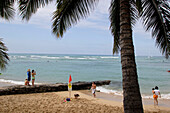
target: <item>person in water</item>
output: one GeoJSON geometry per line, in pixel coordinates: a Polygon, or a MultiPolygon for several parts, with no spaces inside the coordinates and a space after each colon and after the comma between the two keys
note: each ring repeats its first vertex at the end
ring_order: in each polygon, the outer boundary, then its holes
{"type": "Polygon", "coordinates": [[[161,99],[160,91],[159,91],[157,86],[155,86],[155,89],[152,89],[152,93],[155,95],[153,95],[154,101],[154,105],[158,105],[158,96],[159,94],[161,99]]]}
{"type": "Polygon", "coordinates": [[[29,87],[30,85],[29,83],[31,79],[31,73],[29,68],[27,72],[28,82],[29,87]]]}
{"type": "Polygon", "coordinates": [[[96,97],[96,93],[95,95],[96,89],[96,84],[93,82],[91,87],[93,96],[96,97]]]}
{"type": "Polygon", "coordinates": [[[36,73],[33,69],[32,71],[32,86],[34,86],[35,78],[36,73]]]}

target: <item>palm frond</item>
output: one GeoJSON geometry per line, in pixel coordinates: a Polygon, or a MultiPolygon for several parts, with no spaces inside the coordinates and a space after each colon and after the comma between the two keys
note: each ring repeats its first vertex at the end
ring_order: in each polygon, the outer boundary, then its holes
{"type": "Polygon", "coordinates": [[[14,17],[15,11],[13,7],[14,5],[14,0],[0,0],[0,17],[5,19],[8,20],[12,19],[14,17]]]}
{"type": "Polygon", "coordinates": [[[168,54],[170,51],[170,41],[169,37],[170,29],[169,25],[170,21],[170,8],[168,3],[167,0],[145,0],[143,4],[143,9],[144,7],[143,14],[142,14],[144,26],[146,30],[147,31],[151,29],[152,29],[152,37],[156,39],[156,43],[158,47],[159,47],[162,52],[162,54],[164,54],[168,56],[168,54]]]}
{"type": "Polygon", "coordinates": [[[35,11],[39,10],[37,9],[43,7],[53,1],[54,0],[19,0],[19,7],[20,17],[21,15],[22,19],[26,19],[28,21],[32,15],[33,14],[37,12],[35,11]]]}
{"type": "Polygon", "coordinates": [[[120,0],[112,0],[111,3],[111,4],[109,8],[110,15],[109,17],[111,24],[110,23],[110,28],[111,32],[114,37],[113,52],[114,55],[115,53],[118,54],[120,49],[119,36],[120,38],[120,14],[119,16],[120,12],[120,0]]]}
{"type": "Polygon", "coordinates": [[[5,69],[7,64],[8,64],[9,58],[7,53],[5,53],[9,50],[7,48],[2,41],[1,37],[0,40],[0,69],[3,70],[5,69]]]}
{"type": "Polygon", "coordinates": [[[86,18],[87,16],[94,7],[98,1],[99,0],[57,0],[57,8],[55,12],[53,14],[53,20],[52,18],[53,23],[52,27],[53,31],[54,34],[58,36],[56,37],[62,37],[64,32],[73,25],[77,23],[80,19],[81,18],[86,18]]]}
{"type": "Polygon", "coordinates": [[[130,16],[131,16],[131,25],[132,25],[132,28],[135,24],[138,18],[138,19],[140,14],[139,13],[138,10],[141,10],[141,6],[139,6],[140,5],[141,5],[140,2],[139,2],[140,0],[137,0],[135,1],[135,0],[130,0],[130,16]],[[136,2],[138,1],[139,3],[136,2]],[[138,5],[138,6],[137,6],[138,5]]]}
{"type": "Polygon", "coordinates": [[[136,3],[136,7],[139,13],[139,16],[141,16],[143,7],[142,6],[142,0],[136,0],[135,3],[136,3]]]}
{"type": "MultiPolygon", "coordinates": [[[[120,12],[120,0],[112,0],[111,3],[109,10],[110,12],[110,23],[111,21],[110,27],[112,34],[114,37],[113,53],[113,54],[117,53],[118,54],[120,47],[119,41],[120,27],[120,14],[119,16],[120,12]]],[[[132,26],[134,26],[136,22],[139,17],[139,13],[138,10],[141,10],[141,6],[138,5],[141,5],[141,0],[132,0],[128,1],[130,2],[130,11],[131,21],[130,19],[132,26]]]]}

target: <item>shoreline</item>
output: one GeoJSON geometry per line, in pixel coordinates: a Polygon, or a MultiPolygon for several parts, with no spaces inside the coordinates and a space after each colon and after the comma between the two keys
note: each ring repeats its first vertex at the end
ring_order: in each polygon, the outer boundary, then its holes
{"type": "MultiPolygon", "coordinates": [[[[26,86],[25,85],[18,84],[6,82],[1,82],[0,80],[0,89],[3,89],[11,86],[12,87],[20,86],[18,87],[22,86],[26,86]]],[[[147,101],[148,102],[145,102],[145,104],[149,103],[149,104],[153,103],[151,101],[153,100],[152,95],[149,95],[149,96],[145,94],[143,95],[141,94],[143,100],[147,101]],[[148,101],[146,100],[150,100],[148,101]]],[[[102,90],[98,89],[99,91],[105,94],[113,95],[117,97],[121,97],[124,95],[120,94],[117,94],[114,92],[115,93],[109,92],[108,93],[104,91],[104,93],[102,90]]],[[[35,86],[43,85],[47,85],[62,84],[67,84],[65,83],[53,83],[55,84],[49,83],[35,83],[35,86]]],[[[167,98],[162,96],[163,95],[169,95],[170,93],[168,94],[161,94],[161,99],[160,97],[159,100],[163,100],[164,101],[169,100],[170,101],[169,97],[167,98]]],[[[160,104],[166,106],[168,106],[163,104],[165,103],[160,104]]],[[[103,87],[101,86],[96,86],[99,87],[103,87]]],[[[80,89],[83,90],[87,90],[85,89],[80,89]]],[[[169,106],[170,108],[170,103],[169,104],[168,108],[169,106]]],[[[83,82],[85,81],[81,81],[79,82],[83,82]]],[[[31,87],[33,86],[28,86],[31,87]]],[[[24,84],[24,82],[22,83],[24,84]]],[[[76,81],[75,83],[77,83],[76,81]]]]}
{"type": "MultiPolygon", "coordinates": [[[[67,91],[53,92],[44,93],[24,94],[12,95],[8,95],[0,96],[0,112],[10,113],[11,112],[20,112],[24,113],[29,112],[44,112],[71,113],[88,113],[93,112],[102,113],[106,112],[113,113],[123,113],[123,102],[118,99],[122,99],[117,97],[109,94],[104,94],[100,92],[97,92],[97,97],[95,98],[91,95],[91,91],[87,90],[76,90],[71,92],[71,101],[67,102],[63,101],[69,96],[69,92],[67,91]],[[108,100],[106,95],[108,95],[113,96],[112,100],[108,100]],[[78,94],[81,96],[76,99],[74,98],[74,94],[78,94]],[[101,98],[103,96],[106,98],[101,98]]],[[[161,106],[155,107],[152,105],[146,105],[144,102],[143,106],[145,111],[145,113],[170,113],[170,108],[168,107],[163,107],[161,106]]]]}
{"type": "MultiPolygon", "coordinates": [[[[123,96],[122,96],[111,94],[100,92],[96,92],[96,98],[102,99],[106,100],[111,101],[121,102],[123,105],[123,96]]],[[[159,105],[157,106],[170,108],[170,99],[164,99],[158,98],[159,105]]],[[[142,98],[143,105],[147,105],[152,106],[154,105],[154,101],[153,98],[142,98]]],[[[92,96],[91,91],[89,90],[81,90],[83,91],[79,91],[87,95],[92,96]]]]}

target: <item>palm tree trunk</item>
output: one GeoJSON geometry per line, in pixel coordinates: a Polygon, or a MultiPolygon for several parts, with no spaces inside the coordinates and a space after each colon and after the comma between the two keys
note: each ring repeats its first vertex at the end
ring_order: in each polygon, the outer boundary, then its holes
{"type": "Polygon", "coordinates": [[[120,38],[121,56],[122,71],[123,85],[123,91],[124,101],[123,99],[124,107],[124,112],[127,113],[143,113],[143,108],[141,96],[139,88],[137,72],[135,60],[134,49],[132,37],[132,32],[130,16],[130,7],[129,0],[120,0],[120,38]]]}

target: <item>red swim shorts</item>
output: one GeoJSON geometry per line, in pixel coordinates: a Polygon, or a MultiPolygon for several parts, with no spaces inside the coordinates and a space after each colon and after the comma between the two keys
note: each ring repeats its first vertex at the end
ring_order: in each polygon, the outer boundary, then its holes
{"type": "Polygon", "coordinates": [[[156,98],[157,100],[158,97],[159,96],[154,94],[153,97],[154,98],[156,98]]]}

